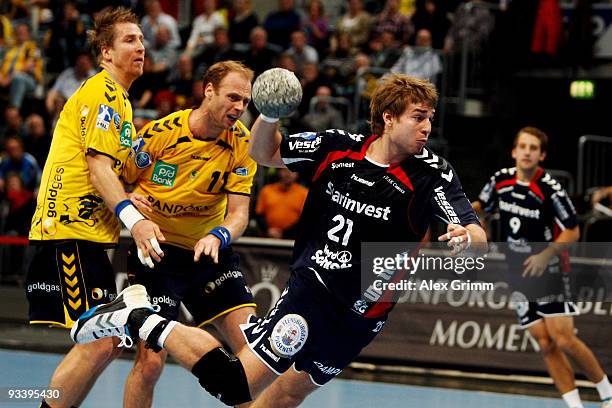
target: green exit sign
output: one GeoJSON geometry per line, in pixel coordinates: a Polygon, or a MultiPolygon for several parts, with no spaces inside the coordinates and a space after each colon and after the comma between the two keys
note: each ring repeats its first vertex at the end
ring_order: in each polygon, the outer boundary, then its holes
{"type": "Polygon", "coordinates": [[[570,87],[570,97],[577,99],[593,99],[595,92],[595,85],[593,81],[587,80],[577,80],[571,82],[570,87]]]}

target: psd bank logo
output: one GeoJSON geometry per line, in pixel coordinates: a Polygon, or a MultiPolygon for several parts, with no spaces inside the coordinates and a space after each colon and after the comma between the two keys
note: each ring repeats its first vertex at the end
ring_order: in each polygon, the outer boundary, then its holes
{"type": "Polygon", "coordinates": [[[176,175],[178,171],[178,165],[169,164],[162,161],[158,161],[155,165],[152,173],[151,180],[154,183],[170,187],[172,187],[175,181],[176,175]]]}

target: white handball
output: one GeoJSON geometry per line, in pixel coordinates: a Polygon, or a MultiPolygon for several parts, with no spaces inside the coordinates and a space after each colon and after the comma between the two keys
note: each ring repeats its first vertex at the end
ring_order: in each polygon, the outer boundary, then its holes
{"type": "Polygon", "coordinates": [[[289,116],[297,107],[300,103],[302,96],[302,88],[299,81],[293,72],[282,68],[273,68],[265,71],[257,77],[252,88],[252,98],[255,105],[259,112],[264,115],[271,118],[279,118],[289,116]]]}

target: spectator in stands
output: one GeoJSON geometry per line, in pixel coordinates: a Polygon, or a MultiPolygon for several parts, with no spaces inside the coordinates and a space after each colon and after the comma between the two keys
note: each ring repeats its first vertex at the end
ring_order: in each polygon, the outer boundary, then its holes
{"type": "Polygon", "coordinates": [[[9,88],[9,104],[14,107],[20,109],[27,94],[34,92],[37,86],[42,83],[42,76],[43,62],[40,50],[35,41],[31,40],[29,27],[25,24],[18,24],[15,29],[15,44],[8,50],[3,59],[0,68],[0,88],[9,88]]]}
{"type": "Polygon", "coordinates": [[[234,0],[232,12],[233,12],[229,20],[229,32],[228,32],[231,43],[248,43],[250,39],[249,36],[253,29],[259,25],[259,20],[256,14],[251,7],[251,0],[234,0]]]}
{"type": "Polygon", "coordinates": [[[269,13],[265,19],[263,25],[268,34],[268,38],[270,42],[278,45],[284,50],[289,47],[291,33],[299,30],[301,25],[301,17],[294,9],[294,0],[278,0],[278,10],[269,13]]]}
{"type": "Polygon", "coordinates": [[[250,46],[244,55],[239,56],[237,59],[242,60],[249,68],[253,69],[256,76],[275,65],[279,55],[277,50],[269,45],[267,40],[268,36],[266,31],[261,27],[258,26],[253,29],[250,34],[250,46]]]}
{"type": "Polygon", "coordinates": [[[161,118],[168,115],[176,110],[176,95],[172,91],[168,90],[160,90],[155,96],[153,100],[154,108],[157,113],[157,118],[161,118]]]}
{"type": "Polygon", "coordinates": [[[328,79],[322,75],[319,69],[319,64],[310,62],[304,65],[300,81],[302,85],[303,93],[302,99],[298,109],[301,116],[307,113],[309,109],[310,100],[315,96],[318,88],[322,86],[328,87],[331,89],[332,85],[328,79]]]}
{"type": "Polygon", "coordinates": [[[212,44],[209,44],[203,52],[194,58],[194,63],[198,72],[204,72],[212,65],[217,62],[225,60],[232,59],[233,54],[232,49],[232,45],[229,37],[227,28],[223,27],[217,27],[214,31],[214,39],[212,44]]]}
{"type": "Polygon", "coordinates": [[[26,130],[23,122],[23,118],[19,110],[14,107],[10,106],[5,109],[4,114],[4,122],[0,128],[0,144],[3,144],[8,137],[15,136],[20,138],[24,136],[26,130]]]}
{"type": "Polygon", "coordinates": [[[406,46],[403,50],[401,56],[391,68],[391,72],[401,73],[423,79],[426,79],[435,84],[436,84],[438,75],[442,72],[442,66],[440,58],[437,52],[432,49],[432,36],[428,29],[421,29],[416,33],[415,46],[406,46]]]}
{"type": "Polygon", "coordinates": [[[487,43],[494,26],[494,19],[488,7],[481,4],[482,0],[470,0],[465,3],[460,5],[455,12],[454,17],[445,41],[444,50],[447,52],[460,52],[465,41],[468,50],[472,52],[479,52],[483,47],[487,43]]]}
{"type": "Polygon", "coordinates": [[[312,131],[324,131],[327,129],[343,129],[345,125],[343,118],[343,114],[332,105],[329,101],[329,98],[333,95],[329,86],[320,86],[317,90],[315,96],[319,99],[314,107],[310,108],[307,114],[303,117],[302,121],[305,127],[312,131]]]}
{"type": "Polygon", "coordinates": [[[546,58],[556,57],[564,36],[562,16],[559,0],[539,0],[537,15],[533,29],[531,49],[533,54],[544,56],[546,58]]]}
{"type": "Polygon", "coordinates": [[[51,143],[51,137],[50,132],[47,131],[43,117],[36,113],[32,113],[25,120],[26,133],[24,138],[24,142],[26,151],[33,155],[40,167],[44,167],[51,143]]]}
{"type": "Polygon", "coordinates": [[[387,0],[383,11],[374,19],[373,28],[375,35],[380,35],[385,32],[391,32],[400,44],[407,44],[413,32],[413,27],[410,18],[406,15],[402,14],[400,10],[400,0],[387,0]]]}
{"type": "Polygon", "coordinates": [[[163,12],[160,0],[145,0],[145,7],[146,13],[141,22],[141,26],[145,41],[145,45],[148,50],[155,42],[155,38],[158,30],[162,25],[168,28],[170,32],[170,37],[169,46],[175,48],[180,48],[181,44],[181,40],[178,30],[178,24],[174,17],[163,12]]]}
{"type": "Polygon", "coordinates": [[[6,16],[0,13],[0,59],[6,50],[6,49],[13,45],[13,29],[11,20],[6,16]]]}
{"type": "Polygon", "coordinates": [[[59,73],[68,68],[74,66],[81,51],[87,44],[86,32],[90,25],[91,21],[88,15],[80,13],[74,1],[68,1],[57,11],[61,10],[61,15],[55,17],[51,25],[50,29],[45,36],[45,54],[47,62],[45,68],[47,72],[59,73]]]}
{"type": "Polygon", "coordinates": [[[163,74],[158,73],[153,71],[153,64],[152,56],[147,52],[144,57],[143,73],[139,78],[135,80],[130,88],[129,98],[135,109],[154,109],[153,98],[158,91],[165,88],[167,86],[163,74]]]}
{"type": "Polygon", "coordinates": [[[363,9],[363,0],[348,0],[348,12],[342,15],[337,25],[337,33],[347,33],[351,39],[355,47],[361,48],[365,47],[369,38],[372,22],[372,16],[363,9]]]}
{"type": "Polygon", "coordinates": [[[66,100],[76,91],[83,81],[96,73],[93,60],[91,54],[87,51],[81,51],[77,58],[74,66],[66,69],[57,77],[52,87],[48,92],[45,101],[46,108],[49,114],[54,118],[58,116],[66,100]]]}
{"type": "Polygon", "coordinates": [[[5,179],[6,190],[5,195],[9,209],[5,224],[3,233],[20,236],[27,236],[29,231],[31,219],[33,213],[36,205],[33,192],[24,188],[24,184],[19,174],[14,172],[8,172],[5,179]]]}
{"type": "Polygon", "coordinates": [[[13,172],[19,175],[23,183],[25,189],[35,194],[38,188],[40,182],[41,170],[35,158],[30,154],[24,151],[24,144],[21,138],[14,136],[6,138],[4,145],[5,151],[0,162],[0,192],[5,191],[6,182],[6,178],[9,173],[13,172]]]}
{"type": "Polygon", "coordinates": [[[415,14],[411,17],[415,32],[417,32],[422,29],[427,29],[431,33],[432,39],[432,47],[435,49],[442,49],[444,46],[444,40],[450,26],[450,22],[443,8],[439,7],[439,0],[420,0],[417,1],[415,14]]]}
{"type": "Polygon", "coordinates": [[[319,0],[311,0],[308,6],[308,15],[303,22],[302,26],[307,38],[307,43],[316,49],[319,54],[324,54],[329,47],[329,38],[330,34],[329,29],[329,24],[322,2],[319,0]]]}
{"type": "Polygon", "coordinates": [[[215,0],[204,0],[203,5],[204,6],[203,13],[197,16],[193,21],[192,28],[186,47],[185,52],[192,56],[202,53],[204,49],[214,41],[214,30],[219,27],[226,27],[226,22],[225,18],[216,8],[215,0]]]}
{"type": "Polygon", "coordinates": [[[383,31],[371,39],[369,43],[369,55],[372,67],[383,68],[390,69],[397,60],[401,54],[401,49],[399,48],[393,31],[383,31]]]}
{"type": "Polygon", "coordinates": [[[176,65],[178,57],[178,51],[171,44],[171,29],[164,24],[160,24],[155,35],[155,44],[146,51],[151,55],[153,64],[152,67],[152,72],[159,74],[160,79],[167,80],[171,69],[176,65]]]}
{"type": "Polygon", "coordinates": [[[255,211],[261,228],[264,232],[265,236],[273,238],[295,238],[295,228],[301,214],[308,191],[308,189],[298,183],[297,184],[298,174],[292,172],[285,168],[278,169],[279,178],[278,182],[266,185],[263,187],[258,197],[255,211]]]}
{"type": "Polygon", "coordinates": [[[296,73],[297,66],[293,56],[290,55],[286,53],[282,53],[279,57],[277,61],[277,67],[283,68],[295,73],[296,73]]]}
{"type": "Polygon", "coordinates": [[[194,73],[193,62],[191,58],[188,55],[184,54],[179,56],[178,61],[172,73],[169,85],[169,89],[176,95],[177,110],[186,109],[192,106],[189,101],[193,92],[194,73]]]}
{"type": "Polygon", "coordinates": [[[286,54],[292,56],[296,65],[296,75],[301,76],[305,64],[310,63],[318,63],[319,59],[317,50],[313,47],[307,44],[306,32],[299,30],[291,33],[291,47],[287,48],[286,54]]]}

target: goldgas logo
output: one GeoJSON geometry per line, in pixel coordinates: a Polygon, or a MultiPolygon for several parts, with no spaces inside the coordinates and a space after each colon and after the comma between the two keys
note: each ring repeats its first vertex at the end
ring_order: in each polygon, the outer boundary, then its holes
{"type": "Polygon", "coordinates": [[[151,181],[157,184],[172,187],[174,183],[176,175],[178,171],[178,165],[169,164],[162,161],[159,161],[155,164],[151,178],[151,181]]]}
{"type": "Polygon", "coordinates": [[[120,143],[122,147],[132,148],[132,126],[130,122],[126,121],[124,121],[121,127],[120,138],[120,143]]]}

